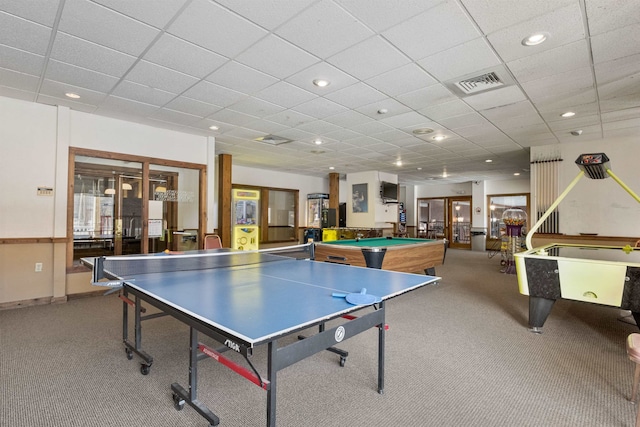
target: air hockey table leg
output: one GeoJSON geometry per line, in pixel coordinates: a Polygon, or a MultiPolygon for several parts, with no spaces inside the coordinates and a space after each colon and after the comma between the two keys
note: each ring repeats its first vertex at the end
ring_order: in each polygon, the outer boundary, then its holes
{"type": "Polygon", "coordinates": [[[541,297],[531,296],[529,298],[529,323],[530,331],[536,333],[542,333],[541,329],[545,322],[555,302],[555,299],[549,299],[541,297]]]}

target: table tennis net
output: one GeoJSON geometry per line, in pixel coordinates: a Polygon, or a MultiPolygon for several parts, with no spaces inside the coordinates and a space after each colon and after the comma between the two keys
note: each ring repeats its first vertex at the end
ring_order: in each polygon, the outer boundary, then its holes
{"type": "Polygon", "coordinates": [[[122,282],[129,280],[135,280],[136,276],[147,274],[181,271],[202,270],[236,267],[245,267],[253,265],[296,259],[313,259],[313,244],[305,244],[254,251],[194,251],[177,254],[167,254],[163,253],[148,255],[99,257],[82,260],[84,264],[92,268],[92,281],[93,285],[115,287],[122,286],[122,282]]]}

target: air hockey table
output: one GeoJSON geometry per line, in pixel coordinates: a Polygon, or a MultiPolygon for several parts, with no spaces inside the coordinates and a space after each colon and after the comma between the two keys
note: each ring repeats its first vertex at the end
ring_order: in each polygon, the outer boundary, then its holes
{"type": "Polygon", "coordinates": [[[555,243],[514,254],[520,294],[529,295],[529,326],[533,332],[540,332],[556,300],[563,299],[611,306],[631,311],[637,324],[640,325],[640,248],[636,247],[602,246],[555,243]]]}

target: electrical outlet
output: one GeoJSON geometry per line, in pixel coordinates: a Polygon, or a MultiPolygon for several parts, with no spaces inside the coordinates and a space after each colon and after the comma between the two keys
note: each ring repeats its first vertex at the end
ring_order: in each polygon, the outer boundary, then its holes
{"type": "Polygon", "coordinates": [[[44,263],[37,262],[39,263],[35,263],[35,272],[42,272],[43,264],[44,263]]]}

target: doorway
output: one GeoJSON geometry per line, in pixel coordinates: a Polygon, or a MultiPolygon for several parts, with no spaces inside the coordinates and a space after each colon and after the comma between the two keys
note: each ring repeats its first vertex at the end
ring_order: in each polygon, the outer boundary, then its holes
{"type": "Polygon", "coordinates": [[[451,237],[449,245],[451,248],[466,249],[471,249],[470,229],[471,227],[471,197],[465,197],[447,198],[447,202],[450,221],[448,223],[449,234],[451,237]]]}

